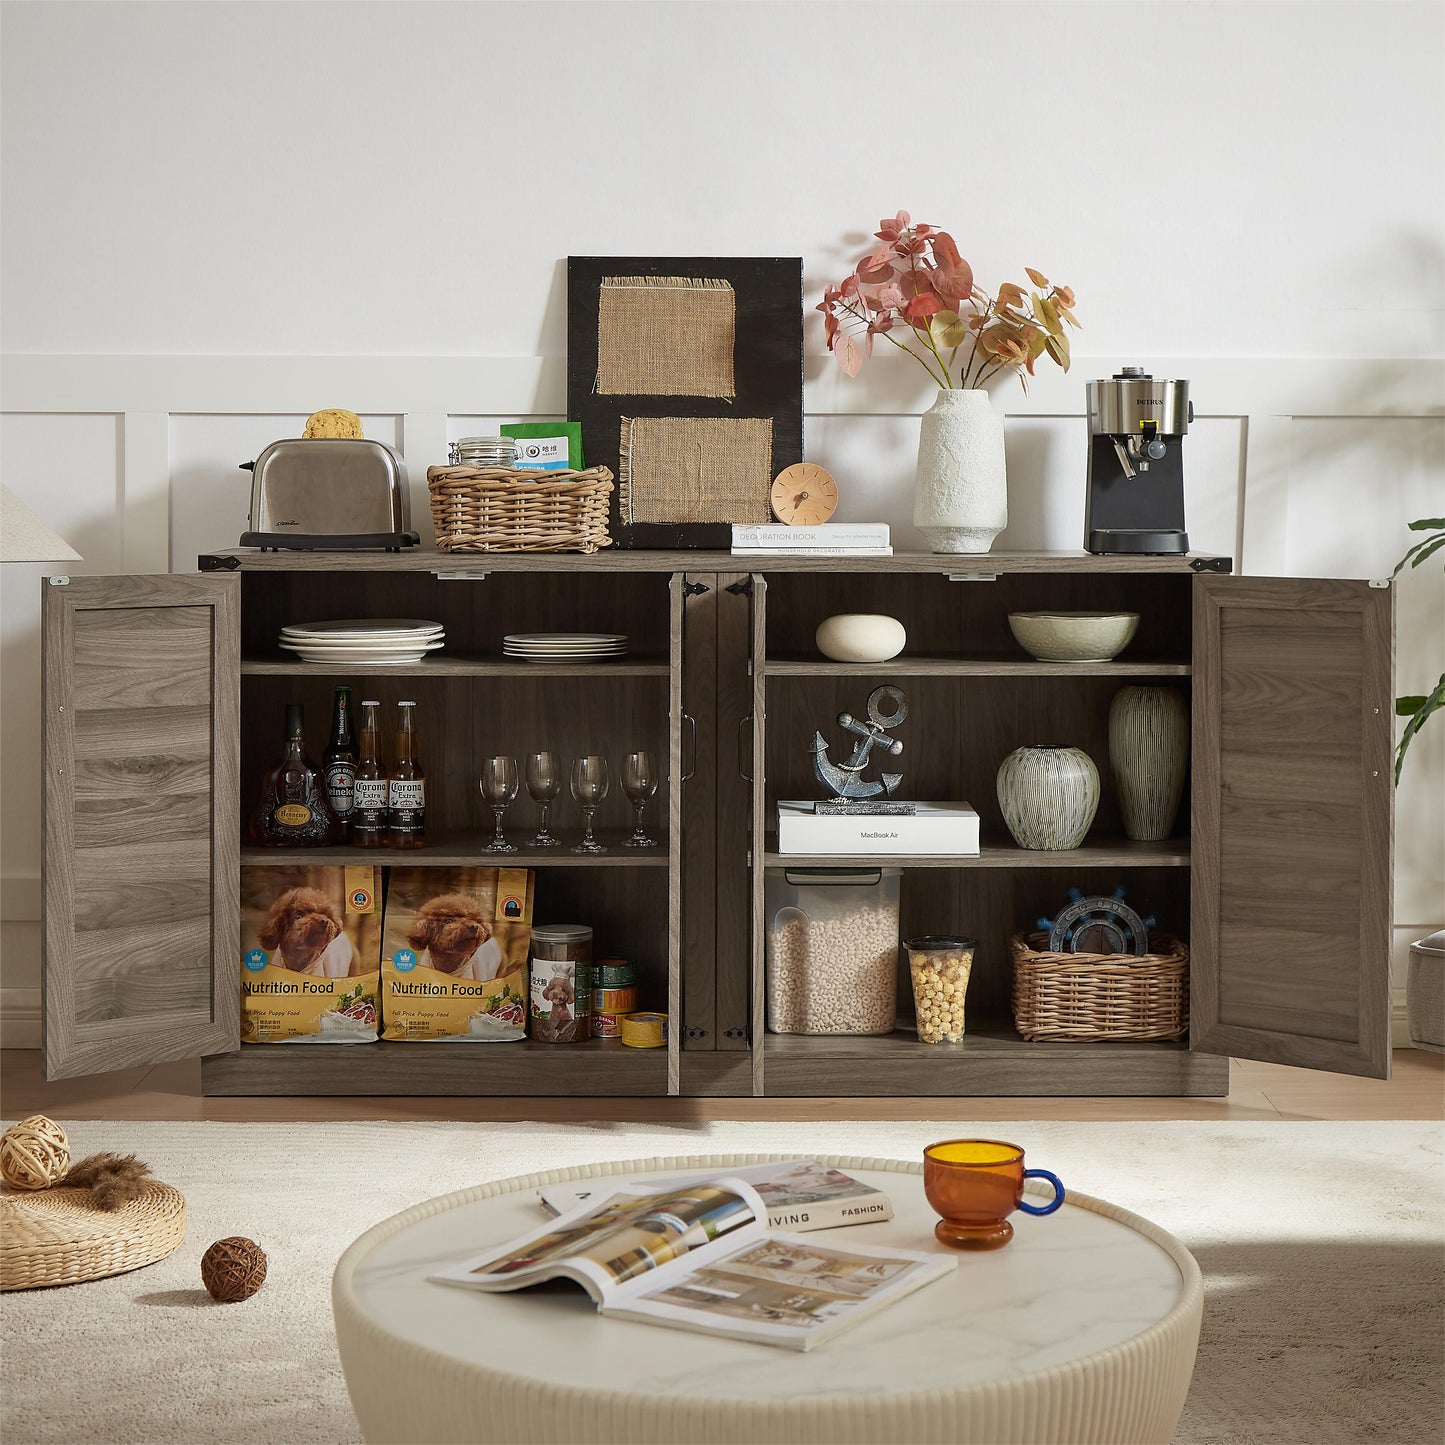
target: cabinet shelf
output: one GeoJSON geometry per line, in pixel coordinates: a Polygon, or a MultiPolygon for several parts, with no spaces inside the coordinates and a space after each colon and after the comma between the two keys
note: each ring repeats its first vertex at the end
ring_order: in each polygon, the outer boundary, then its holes
{"type": "Polygon", "coordinates": [[[434,655],[416,663],[381,666],[315,663],[278,656],[244,658],[239,664],[242,676],[315,677],[346,676],[441,676],[526,678],[531,677],[610,677],[623,678],[666,677],[670,671],[668,661],[642,657],[615,662],[583,663],[532,663],[491,656],[434,655]]]}
{"type": "Polygon", "coordinates": [[[875,677],[884,671],[893,676],[934,677],[1027,677],[1042,676],[1129,677],[1190,676],[1193,667],[1186,662],[1137,660],[1063,663],[1013,659],[972,659],[936,656],[901,656],[884,663],[850,663],[792,657],[767,658],[762,668],[766,677],[875,677]]]}
{"type": "Polygon", "coordinates": [[[366,1044],[321,1046],[243,1045],[238,1051],[202,1060],[203,1089],[207,1095],[448,1096],[614,1096],[665,1095],[667,1091],[667,1049],[631,1049],[615,1039],[597,1039],[575,1044],[550,1044],[528,1039],[502,1043],[417,1043],[386,1041],[366,1044]]]}
{"type": "Polygon", "coordinates": [[[430,833],[426,845],[419,849],[364,848],[347,845],[325,847],[265,848],[245,843],[241,850],[241,863],[246,866],[347,865],[528,867],[635,867],[666,869],[670,860],[666,836],[654,833],[658,846],[647,849],[625,847],[626,830],[596,830],[595,837],[609,849],[603,854],[574,854],[570,848],[583,836],[580,829],[556,830],[562,846],[538,850],[528,849],[522,841],[533,832],[530,826],[513,828],[507,835],[519,844],[517,853],[495,854],[484,850],[491,831],[462,831],[430,833]]]}
{"type": "Polygon", "coordinates": [[[1099,840],[1071,850],[1045,851],[1024,850],[1013,845],[983,843],[979,856],[861,855],[810,855],[777,853],[775,835],[769,835],[764,856],[764,867],[888,867],[947,869],[1044,869],[1065,868],[1190,866],[1191,856],[1188,838],[1145,843],[1127,840],[1099,840]]]}

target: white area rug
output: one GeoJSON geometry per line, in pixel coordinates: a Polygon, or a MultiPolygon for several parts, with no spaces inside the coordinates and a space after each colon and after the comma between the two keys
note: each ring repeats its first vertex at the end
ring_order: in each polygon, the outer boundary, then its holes
{"type": "Polygon", "coordinates": [[[594,1160],[724,1151],[837,1152],[915,1159],[928,1141],[961,1133],[1014,1140],[1072,1187],[1136,1210],[1177,1235],[1199,1259],[1207,1289],[1202,1341],[1191,1394],[1176,1440],[1187,1445],[1437,1445],[1445,1419],[1445,1175],[1441,1126],[1428,1123],[866,1123],[837,1121],[825,1124],[729,1123],[657,1127],[366,1123],[338,1124],[74,1123],[73,1149],[135,1151],[189,1199],[188,1239],[176,1256],[136,1273],[86,1285],[0,1296],[4,1383],[0,1436],[6,1442],[353,1442],[359,1438],[336,1357],[329,1306],[329,1276],[344,1246],[372,1223],[431,1196],[509,1175],[594,1160]],[[264,1290],[244,1305],[215,1306],[199,1287],[198,1260],[209,1242],[232,1233],[254,1237],[269,1252],[270,1272],[264,1290]]]}

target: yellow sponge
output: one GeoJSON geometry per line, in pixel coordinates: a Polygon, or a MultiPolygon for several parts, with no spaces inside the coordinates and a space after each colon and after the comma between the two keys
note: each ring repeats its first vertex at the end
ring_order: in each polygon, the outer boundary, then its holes
{"type": "Polygon", "coordinates": [[[342,409],[331,408],[315,412],[308,419],[302,435],[306,439],[325,438],[363,438],[362,420],[355,413],[342,409]]]}

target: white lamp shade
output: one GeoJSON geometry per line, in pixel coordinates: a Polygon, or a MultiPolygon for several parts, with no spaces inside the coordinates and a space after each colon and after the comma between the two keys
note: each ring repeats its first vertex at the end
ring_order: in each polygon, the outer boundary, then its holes
{"type": "Polygon", "coordinates": [[[79,553],[54,532],[7,488],[0,486],[0,562],[42,562],[82,560],[79,553]]]}

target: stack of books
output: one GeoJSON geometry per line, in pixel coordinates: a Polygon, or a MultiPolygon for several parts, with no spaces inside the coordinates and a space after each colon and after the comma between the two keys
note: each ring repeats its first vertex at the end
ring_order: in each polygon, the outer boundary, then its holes
{"type": "Polygon", "coordinates": [[[819,526],[757,525],[734,524],[732,528],[732,554],[747,556],[812,555],[823,556],[892,556],[889,525],[885,523],[830,523],[819,526]]]}

